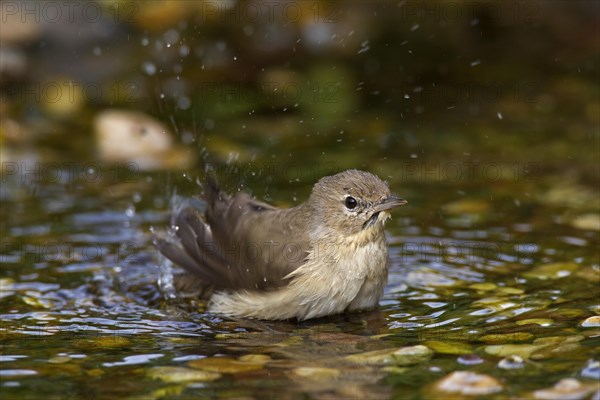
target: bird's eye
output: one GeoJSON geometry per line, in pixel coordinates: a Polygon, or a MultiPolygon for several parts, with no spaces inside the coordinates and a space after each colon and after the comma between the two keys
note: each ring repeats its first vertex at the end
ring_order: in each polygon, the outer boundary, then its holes
{"type": "Polygon", "coordinates": [[[353,197],[349,196],[345,198],[344,205],[345,203],[346,208],[351,210],[357,207],[358,203],[356,199],[353,197]]]}

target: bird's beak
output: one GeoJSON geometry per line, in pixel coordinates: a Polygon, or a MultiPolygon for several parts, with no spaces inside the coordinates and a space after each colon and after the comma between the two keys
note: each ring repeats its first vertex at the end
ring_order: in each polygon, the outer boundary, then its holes
{"type": "Polygon", "coordinates": [[[371,217],[363,224],[363,229],[369,228],[375,224],[378,220],[383,222],[391,216],[387,211],[393,208],[401,206],[407,203],[407,201],[394,195],[390,195],[378,203],[373,206],[372,211],[371,217]]]}
{"type": "Polygon", "coordinates": [[[393,208],[401,206],[407,204],[406,200],[401,198],[394,195],[390,195],[377,204],[373,208],[373,212],[376,213],[389,210],[393,208]]]}

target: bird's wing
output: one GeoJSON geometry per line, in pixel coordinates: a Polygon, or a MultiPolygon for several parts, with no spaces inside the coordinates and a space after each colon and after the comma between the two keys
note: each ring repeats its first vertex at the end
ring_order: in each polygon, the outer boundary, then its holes
{"type": "Polygon", "coordinates": [[[180,241],[180,245],[160,239],[156,242],[159,249],[165,256],[197,277],[218,289],[230,289],[267,290],[283,286],[287,283],[286,276],[304,263],[308,250],[307,223],[306,212],[301,206],[294,209],[279,209],[268,204],[255,200],[245,193],[240,193],[232,197],[222,192],[214,181],[209,178],[204,196],[207,203],[205,214],[206,223],[200,219],[196,211],[189,208],[182,210],[175,216],[176,234],[180,241]]]}

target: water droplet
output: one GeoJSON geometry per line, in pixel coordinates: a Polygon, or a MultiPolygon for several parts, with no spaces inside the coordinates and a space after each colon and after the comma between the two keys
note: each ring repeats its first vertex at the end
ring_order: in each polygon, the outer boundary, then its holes
{"type": "Polygon", "coordinates": [[[165,40],[167,43],[167,47],[171,47],[170,46],[178,41],[180,36],[178,31],[174,29],[170,29],[172,30],[167,31],[163,36],[165,40]]]}
{"type": "Polygon", "coordinates": [[[357,54],[365,53],[366,52],[370,49],[369,42],[370,41],[366,40],[361,43],[361,48],[358,52],[357,54]]]}
{"type": "Polygon", "coordinates": [[[190,49],[187,45],[183,44],[185,45],[181,45],[179,49],[179,54],[181,57],[185,57],[189,55],[190,53],[190,49]]]}
{"type": "Polygon", "coordinates": [[[145,62],[142,64],[142,68],[145,73],[150,76],[154,75],[156,73],[157,69],[155,65],[151,62],[145,62]]]}
{"type": "Polygon", "coordinates": [[[177,104],[178,108],[182,110],[186,110],[190,108],[191,104],[191,102],[189,98],[182,96],[177,100],[177,104]]]}
{"type": "Polygon", "coordinates": [[[125,213],[128,218],[133,218],[135,215],[136,210],[135,206],[131,205],[125,210],[125,213]]]}

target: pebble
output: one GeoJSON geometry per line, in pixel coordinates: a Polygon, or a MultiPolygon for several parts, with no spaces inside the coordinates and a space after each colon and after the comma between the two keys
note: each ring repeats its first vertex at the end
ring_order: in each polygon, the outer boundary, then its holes
{"type": "Polygon", "coordinates": [[[520,357],[526,359],[530,358],[532,354],[546,346],[539,346],[532,344],[505,344],[503,345],[490,345],[485,347],[485,352],[491,355],[501,357],[505,357],[518,355],[520,357]]]}
{"type": "Polygon", "coordinates": [[[600,327],[600,316],[591,316],[582,322],[581,325],[583,327],[596,327],[594,328],[600,327]]]}
{"type": "Polygon", "coordinates": [[[262,354],[247,354],[238,358],[239,361],[251,363],[261,364],[265,364],[270,361],[272,360],[270,356],[262,354]]]}
{"type": "Polygon", "coordinates": [[[446,354],[455,354],[453,355],[469,354],[473,352],[472,348],[467,344],[463,342],[459,342],[445,341],[446,342],[438,341],[427,341],[423,344],[437,353],[446,354]]]}
{"type": "Polygon", "coordinates": [[[577,228],[577,229],[588,230],[600,231],[600,214],[590,213],[589,214],[585,214],[578,216],[570,221],[569,222],[571,226],[577,228]]]}
{"type": "Polygon", "coordinates": [[[221,373],[230,373],[232,374],[245,372],[262,369],[265,363],[264,358],[257,362],[256,360],[251,362],[247,361],[242,361],[226,357],[210,357],[191,361],[186,364],[190,367],[206,371],[221,373]]]}
{"type": "Polygon", "coordinates": [[[71,357],[65,356],[54,356],[56,357],[51,357],[48,361],[48,363],[53,364],[60,364],[69,362],[73,359],[71,357]]]}
{"type": "Polygon", "coordinates": [[[418,345],[414,346],[404,347],[397,349],[390,349],[378,350],[355,354],[350,355],[345,357],[346,360],[353,363],[365,365],[378,365],[393,364],[401,366],[415,364],[428,361],[433,356],[433,351],[427,347],[422,345],[418,345]]]}
{"type": "Polygon", "coordinates": [[[512,332],[514,333],[498,334],[491,334],[485,335],[479,338],[479,340],[488,343],[503,343],[523,341],[527,341],[533,339],[534,335],[528,332],[512,332]]]}
{"type": "Polygon", "coordinates": [[[586,366],[582,369],[581,374],[582,377],[593,379],[600,381],[600,361],[590,360],[589,360],[586,366]]]}
{"type": "Polygon", "coordinates": [[[496,285],[492,283],[478,283],[470,285],[469,284],[469,288],[480,291],[488,291],[493,290],[497,288],[497,285],[496,285]]]}
{"type": "Polygon", "coordinates": [[[94,125],[96,140],[100,158],[105,162],[118,163],[135,163],[136,167],[142,170],[150,170],[160,168],[182,168],[190,165],[193,160],[191,154],[184,149],[175,145],[172,133],[165,125],[153,118],[140,112],[129,111],[114,109],[109,109],[98,114],[94,120],[94,125]]]}
{"type": "Polygon", "coordinates": [[[443,392],[454,393],[458,393],[463,395],[478,396],[486,395],[500,392],[503,388],[499,381],[495,378],[491,376],[468,371],[455,371],[444,377],[435,384],[436,389],[443,392]]]}
{"type": "Polygon", "coordinates": [[[130,340],[123,336],[112,335],[110,336],[103,336],[91,339],[80,339],[75,341],[75,347],[79,348],[90,349],[95,349],[99,348],[104,349],[119,348],[128,347],[131,345],[130,340]]]}
{"type": "Polygon", "coordinates": [[[513,355],[505,358],[499,361],[498,366],[499,368],[506,369],[518,369],[523,368],[525,365],[524,359],[519,356],[513,355]]]}
{"type": "Polygon", "coordinates": [[[552,388],[538,390],[534,392],[534,398],[542,400],[577,400],[585,398],[597,389],[597,385],[587,384],[583,384],[576,379],[572,378],[565,378],[556,383],[552,388]]]}
{"type": "Polygon", "coordinates": [[[497,292],[499,292],[503,294],[509,294],[507,295],[516,294],[523,294],[525,290],[521,289],[512,287],[499,287],[497,290],[497,292]]]}
{"type": "Polygon", "coordinates": [[[468,354],[464,355],[462,355],[456,359],[459,364],[468,365],[476,365],[480,364],[484,362],[484,359],[474,354],[468,354]]]}
{"type": "Polygon", "coordinates": [[[551,357],[559,353],[564,353],[576,351],[581,347],[579,342],[585,337],[578,335],[572,336],[559,336],[540,338],[536,339],[530,344],[512,344],[490,345],[485,347],[484,351],[488,354],[500,357],[518,356],[524,359],[534,358],[538,359],[551,357]]]}
{"type": "Polygon", "coordinates": [[[528,319],[516,321],[516,325],[522,326],[520,325],[536,324],[543,327],[552,325],[554,321],[551,319],[537,318],[533,318],[535,319],[528,319]]]}
{"type": "Polygon", "coordinates": [[[427,347],[422,345],[417,345],[415,346],[405,347],[401,348],[393,353],[392,356],[394,358],[396,365],[402,366],[407,365],[415,364],[427,361],[433,356],[433,351],[427,347]]]}
{"type": "Polygon", "coordinates": [[[553,263],[540,265],[528,271],[523,274],[524,278],[545,280],[552,279],[558,279],[563,278],[569,276],[578,269],[581,265],[571,262],[566,262],[564,263],[553,263]]]}
{"type": "Polygon", "coordinates": [[[299,367],[292,370],[293,374],[303,378],[307,378],[311,380],[322,381],[336,380],[341,374],[339,370],[331,368],[321,367],[299,367]]]}
{"type": "Polygon", "coordinates": [[[205,382],[213,381],[223,376],[219,373],[182,367],[168,366],[158,366],[150,368],[146,371],[146,375],[152,379],[158,379],[167,382],[175,383],[180,382],[198,381],[205,382]]]}

